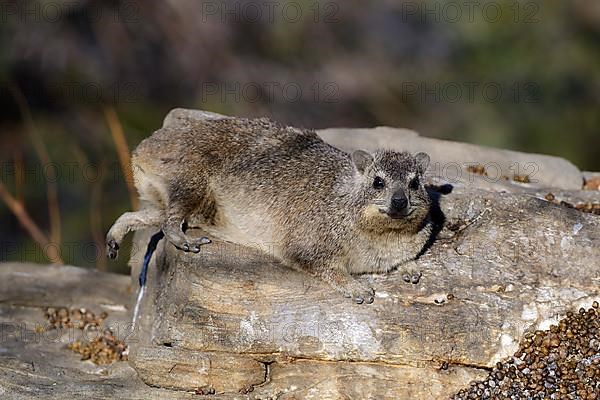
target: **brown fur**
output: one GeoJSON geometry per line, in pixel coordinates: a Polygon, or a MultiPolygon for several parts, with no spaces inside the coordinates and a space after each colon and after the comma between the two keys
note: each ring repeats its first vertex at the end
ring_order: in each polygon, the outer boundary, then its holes
{"type": "Polygon", "coordinates": [[[306,271],[323,279],[339,291],[359,303],[373,301],[374,292],[351,277],[350,273],[385,272],[413,260],[423,248],[431,233],[429,218],[430,201],[420,179],[430,159],[422,153],[416,155],[381,150],[371,155],[359,151],[352,156],[322,141],[314,132],[281,126],[267,119],[224,119],[188,120],[182,127],[167,127],[157,131],[138,146],[132,157],[135,183],[145,208],[137,213],[126,213],[116,222],[107,236],[108,256],[115,257],[121,240],[128,232],[147,226],[155,226],[162,229],[168,241],[182,250],[199,252],[202,245],[209,243],[208,238],[190,239],[183,230],[182,226],[200,227],[210,235],[239,244],[273,249],[274,255],[288,266],[306,271]],[[404,193],[410,205],[402,210],[410,215],[398,215],[390,202],[399,193],[404,193]],[[376,189],[373,182],[376,176],[386,181],[385,188],[376,189]]]}

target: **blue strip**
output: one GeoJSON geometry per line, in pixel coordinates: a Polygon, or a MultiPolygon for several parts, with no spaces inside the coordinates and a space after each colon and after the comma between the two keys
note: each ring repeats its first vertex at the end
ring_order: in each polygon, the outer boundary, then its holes
{"type": "Polygon", "coordinates": [[[152,256],[155,251],[160,240],[164,238],[164,232],[160,231],[153,235],[148,245],[146,253],[144,257],[143,265],[139,277],[139,284],[141,288],[146,285],[148,267],[152,256]]]}

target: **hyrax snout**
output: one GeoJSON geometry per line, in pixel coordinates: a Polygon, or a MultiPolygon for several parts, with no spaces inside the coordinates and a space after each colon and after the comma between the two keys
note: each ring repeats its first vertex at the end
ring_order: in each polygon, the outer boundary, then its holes
{"type": "Polygon", "coordinates": [[[267,119],[222,118],[201,120],[190,119],[180,126],[162,128],[140,143],[131,156],[135,183],[144,207],[140,211],[125,213],[115,223],[107,235],[108,257],[115,258],[121,241],[128,232],[147,227],[155,227],[162,230],[168,242],[183,251],[197,253],[211,241],[208,237],[192,238],[184,232],[185,227],[199,227],[210,236],[244,245],[264,244],[264,248],[273,248],[277,258],[287,266],[305,271],[324,280],[335,289],[358,303],[372,303],[375,291],[353,278],[351,274],[389,271],[401,265],[414,267],[414,261],[431,236],[430,199],[423,184],[423,176],[429,164],[429,157],[424,153],[413,154],[384,150],[371,153],[359,150],[350,155],[324,142],[312,131],[281,126],[267,119]]]}

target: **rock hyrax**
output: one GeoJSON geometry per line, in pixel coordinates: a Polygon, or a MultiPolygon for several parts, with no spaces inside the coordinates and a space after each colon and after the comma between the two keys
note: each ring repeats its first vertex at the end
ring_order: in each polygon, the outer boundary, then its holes
{"type": "Polygon", "coordinates": [[[147,227],[160,227],[169,242],[182,251],[198,253],[202,245],[210,243],[208,238],[190,238],[185,231],[188,227],[197,227],[220,239],[244,245],[261,245],[274,251],[273,255],[287,265],[320,277],[335,289],[358,303],[372,303],[375,291],[352,278],[351,274],[388,272],[395,267],[409,263],[422,251],[431,234],[430,199],[423,185],[423,176],[430,162],[429,155],[380,150],[372,154],[359,150],[350,155],[326,143],[312,131],[282,126],[267,119],[246,119],[230,118],[197,120],[185,119],[181,125],[162,127],[138,146],[132,156],[134,178],[143,206],[141,211],[124,213],[114,224],[107,236],[108,257],[115,258],[121,241],[128,232],[147,227]]]}

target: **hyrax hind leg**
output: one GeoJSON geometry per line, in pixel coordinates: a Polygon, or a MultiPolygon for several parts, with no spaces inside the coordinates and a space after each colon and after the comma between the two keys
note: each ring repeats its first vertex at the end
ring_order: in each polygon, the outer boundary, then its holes
{"type": "Polygon", "coordinates": [[[350,275],[347,271],[335,268],[337,269],[322,272],[317,275],[328,283],[335,289],[340,292],[346,297],[351,299],[358,304],[366,303],[369,304],[373,303],[374,299],[374,289],[364,285],[350,275]]]}
{"type": "Polygon", "coordinates": [[[212,242],[207,237],[193,238],[187,235],[184,231],[184,227],[186,223],[187,209],[184,205],[176,203],[174,204],[170,204],[167,213],[167,217],[163,226],[162,230],[169,242],[179,249],[188,252],[199,253],[202,245],[206,245],[212,242]]]}
{"type": "Polygon", "coordinates": [[[179,249],[188,252],[199,253],[202,245],[211,244],[211,240],[206,237],[194,238],[187,235],[184,230],[189,216],[194,213],[202,215],[205,208],[209,202],[208,200],[206,183],[196,178],[193,182],[174,182],[171,186],[166,214],[162,230],[169,242],[179,249]]]}
{"type": "Polygon", "coordinates": [[[363,284],[357,280],[350,274],[342,263],[335,262],[331,263],[325,263],[316,268],[311,265],[306,265],[294,264],[299,268],[319,278],[327,283],[334,289],[342,294],[347,298],[351,298],[355,303],[360,304],[364,303],[369,304],[373,303],[375,294],[373,289],[363,284]]]}
{"type": "Polygon", "coordinates": [[[153,226],[160,227],[164,219],[164,215],[162,211],[155,209],[145,209],[137,212],[127,212],[120,216],[111,228],[106,237],[106,246],[107,256],[113,260],[117,257],[120,244],[126,235],[130,232],[138,230],[147,227],[153,226]]]}

